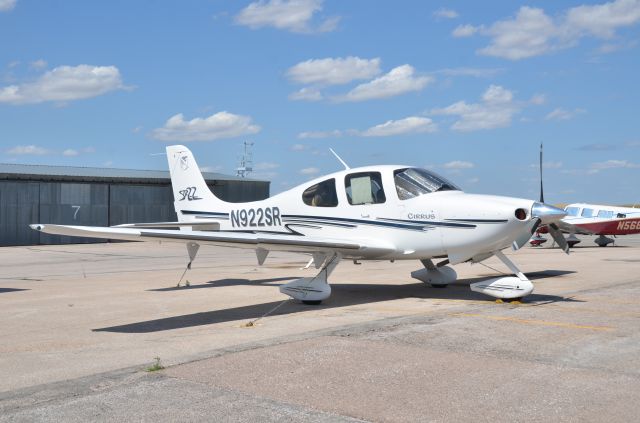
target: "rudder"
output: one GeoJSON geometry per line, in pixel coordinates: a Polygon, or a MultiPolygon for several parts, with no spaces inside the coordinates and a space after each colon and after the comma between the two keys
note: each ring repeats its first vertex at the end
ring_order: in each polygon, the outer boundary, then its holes
{"type": "Polygon", "coordinates": [[[190,220],[181,212],[184,210],[213,210],[220,207],[224,202],[216,197],[211,191],[207,185],[192,153],[187,147],[180,145],[166,146],[167,156],[174,198],[174,205],[179,221],[190,220]]]}

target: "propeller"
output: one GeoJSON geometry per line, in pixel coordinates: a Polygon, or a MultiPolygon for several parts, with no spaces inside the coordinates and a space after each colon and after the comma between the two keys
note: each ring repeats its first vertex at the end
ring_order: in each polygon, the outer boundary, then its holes
{"type": "Polygon", "coordinates": [[[526,227],[526,231],[523,230],[522,234],[517,238],[513,241],[512,246],[513,250],[517,250],[523,247],[530,239],[536,231],[539,226],[541,222],[541,218],[533,218],[526,227]]]}
{"type": "MultiPolygon", "coordinates": [[[[548,231],[554,240],[563,251],[567,254],[569,254],[569,246],[567,242],[559,228],[556,223],[551,222],[547,225],[548,231]]],[[[540,203],[544,204],[543,179],[543,145],[541,142],[540,147],[539,163],[540,181],[540,203]]],[[[532,212],[533,215],[533,209],[532,212]]]]}
{"type": "Polygon", "coordinates": [[[549,232],[553,239],[566,254],[569,254],[569,246],[564,236],[557,225],[554,222],[548,225],[549,232]]]}
{"type": "Polygon", "coordinates": [[[531,220],[521,235],[512,242],[512,247],[515,251],[527,244],[538,228],[542,224],[547,226],[548,231],[555,241],[565,253],[569,254],[569,247],[567,242],[556,223],[566,215],[565,211],[559,208],[544,203],[543,182],[542,178],[543,146],[541,143],[540,148],[539,164],[540,176],[540,201],[534,203],[531,210],[531,220]]]}

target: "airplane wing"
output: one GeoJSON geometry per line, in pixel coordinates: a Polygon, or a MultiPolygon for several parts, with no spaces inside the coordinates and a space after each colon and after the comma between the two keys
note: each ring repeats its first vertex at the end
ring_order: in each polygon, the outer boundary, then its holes
{"type": "Polygon", "coordinates": [[[378,240],[366,239],[332,239],[307,236],[270,233],[259,233],[189,230],[152,229],[136,228],[108,227],[75,226],[47,224],[32,224],[32,229],[48,234],[122,240],[135,241],[194,242],[201,244],[253,249],[259,248],[282,251],[311,253],[321,251],[330,251],[339,252],[347,257],[374,256],[382,256],[396,250],[393,245],[378,240]]]}

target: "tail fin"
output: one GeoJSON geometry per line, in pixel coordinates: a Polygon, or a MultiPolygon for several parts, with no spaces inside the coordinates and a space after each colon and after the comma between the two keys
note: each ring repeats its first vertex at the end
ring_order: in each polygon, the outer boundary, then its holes
{"type": "Polygon", "coordinates": [[[166,146],[167,156],[174,198],[174,204],[177,216],[180,222],[192,220],[192,215],[183,212],[186,210],[211,211],[220,209],[225,202],[217,198],[211,191],[207,185],[200,171],[192,153],[187,147],[180,145],[166,146]]]}

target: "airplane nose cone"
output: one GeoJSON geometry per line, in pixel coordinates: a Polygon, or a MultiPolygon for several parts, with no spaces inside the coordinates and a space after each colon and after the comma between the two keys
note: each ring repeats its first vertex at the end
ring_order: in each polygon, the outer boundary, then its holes
{"type": "Polygon", "coordinates": [[[562,209],[543,203],[535,202],[532,207],[531,212],[531,216],[534,218],[540,218],[542,224],[545,224],[557,221],[561,219],[568,214],[562,209]]]}

